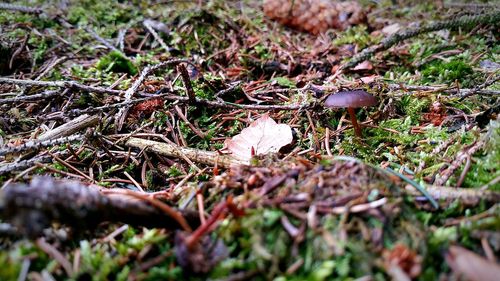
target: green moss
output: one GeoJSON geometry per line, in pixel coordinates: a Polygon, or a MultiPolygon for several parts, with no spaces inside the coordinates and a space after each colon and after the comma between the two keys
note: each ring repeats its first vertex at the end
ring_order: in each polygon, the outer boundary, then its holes
{"type": "Polygon", "coordinates": [[[93,246],[87,241],[81,241],[80,244],[81,261],[80,268],[80,273],[86,273],[92,275],[92,280],[99,281],[104,280],[108,280],[111,273],[116,271],[119,269],[118,264],[119,256],[112,256],[108,245],[98,244],[93,246]]]}
{"type": "Polygon", "coordinates": [[[67,17],[69,23],[77,25],[86,25],[90,23],[96,23],[106,25],[113,25],[127,22],[133,19],[137,19],[140,9],[134,8],[133,5],[124,5],[119,2],[121,1],[108,1],[88,0],[79,1],[78,5],[71,5],[67,17]]]}
{"type": "MultiPolygon", "coordinates": [[[[466,187],[478,187],[487,184],[500,176],[500,171],[499,167],[500,159],[500,137],[500,122],[496,121],[491,121],[489,126],[490,136],[484,150],[474,155],[472,159],[473,163],[467,173],[463,186],[466,187]]],[[[489,190],[500,191],[500,184],[496,184],[489,187],[489,190]]]]}
{"type": "Polygon", "coordinates": [[[295,88],[295,82],[285,77],[276,77],[271,80],[271,82],[275,82],[279,85],[283,87],[294,88],[295,88]]]}
{"type": "Polygon", "coordinates": [[[261,44],[259,44],[254,47],[254,50],[258,57],[263,60],[267,60],[271,58],[272,56],[270,52],[267,47],[261,44]]]}
{"type": "Polygon", "coordinates": [[[170,177],[177,177],[183,175],[182,171],[180,170],[175,166],[171,166],[166,172],[167,176],[170,177]]]}
{"type": "Polygon", "coordinates": [[[182,270],[179,266],[175,267],[171,267],[170,265],[164,264],[166,265],[161,265],[151,268],[144,277],[144,280],[152,280],[150,281],[159,280],[182,280],[186,277],[185,276],[182,271],[182,270]]]}
{"type": "Polygon", "coordinates": [[[152,229],[150,230],[144,230],[144,231],[141,236],[137,235],[132,236],[128,239],[125,242],[127,246],[139,251],[143,249],[147,245],[160,243],[161,241],[165,240],[166,236],[157,229],[152,229]]]}
{"type": "Polygon", "coordinates": [[[98,69],[107,72],[109,71],[121,73],[127,73],[134,76],[138,72],[137,68],[132,61],[125,57],[120,53],[116,51],[112,51],[103,57],[97,62],[96,67],[98,69]]]}
{"type": "Polygon", "coordinates": [[[10,256],[13,254],[6,251],[1,251],[0,254],[0,264],[2,264],[2,268],[0,271],[0,280],[17,280],[19,273],[21,269],[21,265],[22,263],[20,259],[10,256]]]}
{"type": "Polygon", "coordinates": [[[33,58],[34,58],[36,62],[43,61],[44,59],[45,53],[47,50],[51,45],[51,44],[45,37],[41,38],[35,37],[31,37],[28,41],[28,43],[32,46],[34,46],[33,58]]]}
{"type": "Polygon", "coordinates": [[[380,40],[381,37],[374,37],[369,35],[371,34],[367,31],[367,27],[364,25],[357,25],[349,28],[338,36],[337,39],[333,40],[333,44],[337,46],[348,44],[356,44],[360,48],[364,48],[367,46],[380,40]]]}
{"type": "Polygon", "coordinates": [[[426,83],[446,83],[450,84],[458,80],[464,87],[472,86],[473,82],[473,75],[474,71],[469,63],[456,59],[449,62],[445,62],[440,60],[433,62],[428,65],[422,70],[423,82],[426,83]]]}
{"type": "Polygon", "coordinates": [[[418,124],[419,119],[420,121],[422,111],[430,106],[431,101],[427,98],[415,97],[416,96],[406,95],[401,98],[401,100],[398,105],[399,105],[401,111],[402,110],[405,114],[405,116],[409,116],[411,118],[412,124],[418,124]]]}

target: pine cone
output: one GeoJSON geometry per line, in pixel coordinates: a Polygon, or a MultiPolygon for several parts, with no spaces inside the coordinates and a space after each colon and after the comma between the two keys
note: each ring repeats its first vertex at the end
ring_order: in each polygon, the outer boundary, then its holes
{"type": "Polygon", "coordinates": [[[276,20],[285,25],[299,30],[309,32],[313,34],[317,34],[323,32],[331,28],[343,30],[352,25],[366,22],[366,15],[361,6],[356,2],[352,1],[340,2],[324,0],[263,0],[263,8],[265,15],[272,19],[276,20]]]}

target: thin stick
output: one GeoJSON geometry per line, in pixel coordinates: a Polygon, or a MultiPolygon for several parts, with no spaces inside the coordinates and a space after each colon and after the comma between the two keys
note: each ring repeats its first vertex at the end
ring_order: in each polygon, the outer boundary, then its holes
{"type": "Polygon", "coordinates": [[[487,190],[488,188],[493,186],[499,183],[500,183],[500,176],[496,177],[496,178],[492,180],[488,183],[479,188],[481,190],[487,190]]]}
{"type": "Polygon", "coordinates": [[[97,107],[92,108],[92,107],[85,109],[76,109],[70,110],[66,112],[66,116],[76,116],[78,115],[91,113],[102,112],[106,110],[109,110],[119,108],[126,106],[131,106],[140,103],[144,101],[161,98],[165,98],[166,95],[154,95],[156,96],[151,96],[143,98],[136,99],[108,105],[97,107]]]}
{"type": "Polygon", "coordinates": [[[82,135],[77,134],[71,136],[54,139],[47,140],[45,141],[31,140],[19,146],[12,147],[6,146],[0,148],[0,157],[10,153],[16,153],[29,150],[40,150],[41,148],[46,147],[77,141],[84,139],[82,135]]]}
{"type": "Polygon", "coordinates": [[[72,120],[71,121],[45,133],[38,137],[38,140],[42,141],[49,140],[57,139],[63,137],[71,135],[85,128],[97,125],[98,121],[99,121],[99,117],[95,115],[91,116],[84,114],[72,120]]]}
{"type": "Polygon", "coordinates": [[[195,162],[211,165],[217,164],[222,167],[229,167],[232,165],[249,165],[249,162],[236,159],[229,155],[221,155],[216,152],[199,150],[191,148],[182,147],[159,142],[137,138],[130,138],[125,143],[126,146],[133,147],[160,154],[166,156],[179,158],[186,157],[195,162]]]}
{"type": "Polygon", "coordinates": [[[325,133],[325,140],[324,140],[326,152],[327,152],[327,155],[332,156],[332,153],[330,147],[330,131],[328,127],[327,126],[325,133]]]}
{"type": "Polygon", "coordinates": [[[366,210],[375,208],[379,207],[383,205],[387,202],[387,197],[386,199],[385,197],[380,199],[367,203],[356,205],[350,207],[344,206],[340,207],[336,207],[330,210],[330,212],[336,214],[355,213],[366,211],[366,210]]]}
{"type": "Polygon", "coordinates": [[[341,70],[353,67],[362,62],[370,58],[374,54],[381,51],[389,49],[392,46],[409,38],[417,36],[421,34],[454,27],[461,27],[472,26],[480,24],[494,24],[500,21],[500,10],[496,10],[492,12],[480,14],[462,16],[454,19],[436,22],[431,24],[423,25],[417,28],[411,29],[402,29],[405,31],[398,32],[383,40],[380,44],[368,47],[355,56],[339,68],[341,70]]]}
{"type": "Polygon", "coordinates": [[[23,86],[33,86],[50,87],[69,88],[73,88],[89,92],[101,93],[104,94],[104,93],[118,95],[124,93],[124,91],[108,89],[100,87],[90,86],[84,85],[74,81],[46,81],[28,80],[16,79],[12,78],[0,77],[0,83],[13,84],[23,86]]]}
{"type": "Polygon", "coordinates": [[[125,189],[121,189],[117,190],[118,189],[108,190],[105,189],[101,191],[104,194],[122,194],[130,196],[135,198],[144,200],[163,211],[169,216],[178,222],[183,229],[188,232],[192,232],[192,229],[182,215],[182,214],[166,204],[149,196],[145,192],[144,194],[125,189]]]}
{"type": "Polygon", "coordinates": [[[41,8],[35,7],[30,7],[12,4],[6,3],[0,3],[0,10],[4,10],[17,11],[27,13],[39,14],[43,13],[43,10],[41,8]]]}
{"type": "Polygon", "coordinates": [[[47,254],[59,263],[63,268],[68,276],[72,276],[73,272],[71,264],[60,251],[59,251],[53,246],[46,242],[44,238],[40,238],[36,240],[36,245],[47,254]]]}
{"type": "Polygon", "coordinates": [[[53,158],[50,156],[39,156],[34,158],[6,164],[4,162],[0,167],[0,175],[13,171],[25,169],[31,167],[37,163],[44,163],[51,162],[53,158]]]}
{"type": "Polygon", "coordinates": [[[462,164],[462,163],[466,161],[468,156],[472,155],[485,146],[490,136],[490,133],[487,133],[486,135],[471,146],[462,151],[458,153],[454,161],[450,163],[449,167],[442,172],[438,176],[433,184],[440,185],[444,185],[453,174],[462,164]]]}
{"type": "Polygon", "coordinates": [[[26,96],[22,96],[10,98],[0,99],[0,104],[14,103],[18,103],[22,102],[31,101],[42,99],[46,99],[51,97],[56,96],[62,95],[62,91],[58,90],[48,90],[39,94],[35,94],[26,96]]]}
{"type": "Polygon", "coordinates": [[[175,109],[178,115],[191,129],[196,135],[202,139],[205,139],[206,135],[206,134],[202,132],[193,125],[182,112],[179,106],[177,105],[175,105],[174,109],[175,109]]]}
{"type": "Polygon", "coordinates": [[[201,224],[204,225],[206,222],[204,205],[203,198],[203,194],[200,192],[199,191],[196,195],[197,202],[199,214],[201,224]]]}
{"type": "Polygon", "coordinates": [[[145,26],[149,33],[151,33],[157,42],[158,41],[162,48],[168,53],[170,53],[169,47],[168,47],[164,41],[154,29],[153,25],[154,23],[154,21],[149,19],[147,19],[143,21],[143,25],[145,26]]]}
{"type": "Polygon", "coordinates": [[[115,47],[110,43],[106,40],[97,34],[94,30],[89,27],[86,27],[85,30],[88,33],[95,39],[99,42],[100,42],[110,50],[117,52],[125,58],[127,58],[127,56],[120,50],[115,47]]]}
{"type": "MultiPolygon", "coordinates": [[[[431,185],[424,187],[428,193],[434,198],[439,199],[460,199],[466,201],[473,201],[482,199],[489,202],[500,202],[500,193],[492,191],[486,190],[467,188],[461,188],[441,186],[431,185]]],[[[416,196],[420,196],[421,193],[411,186],[407,185],[404,191],[410,195],[416,196]]]]}
{"type": "Polygon", "coordinates": [[[196,100],[196,96],[192,86],[188,71],[187,71],[186,67],[182,64],[179,64],[177,67],[178,71],[180,72],[183,83],[186,89],[187,94],[189,99],[189,103],[193,104],[196,100]]]}
{"type": "Polygon", "coordinates": [[[139,183],[126,171],[124,171],[125,176],[135,185],[140,192],[145,193],[145,192],[139,183]]]}
{"type": "Polygon", "coordinates": [[[72,170],[83,177],[92,182],[94,181],[93,179],[84,173],[62,159],[61,159],[55,155],[51,154],[52,157],[58,162],[71,170],[72,170]]]}
{"type": "Polygon", "coordinates": [[[496,96],[500,95],[500,91],[496,90],[490,90],[480,89],[486,87],[484,83],[483,84],[473,89],[457,89],[453,88],[451,89],[447,87],[439,86],[428,86],[408,85],[392,84],[388,84],[388,88],[391,90],[416,91],[437,92],[441,92],[449,94],[454,94],[461,98],[464,98],[475,94],[478,95],[492,96],[496,96]]]}

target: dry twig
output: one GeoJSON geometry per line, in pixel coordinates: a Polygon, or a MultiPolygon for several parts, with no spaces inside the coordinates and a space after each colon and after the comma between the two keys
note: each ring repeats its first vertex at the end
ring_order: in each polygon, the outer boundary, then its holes
{"type": "Polygon", "coordinates": [[[137,148],[151,152],[157,153],[166,156],[180,158],[185,157],[195,162],[211,165],[215,165],[216,164],[221,167],[229,167],[232,165],[246,164],[247,166],[249,163],[244,161],[238,160],[228,155],[222,155],[216,152],[193,149],[194,148],[187,148],[159,142],[137,138],[130,138],[125,143],[126,146],[137,148]]]}
{"type": "Polygon", "coordinates": [[[99,118],[96,114],[91,116],[84,114],[52,130],[48,131],[37,138],[41,141],[51,140],[71,135],[79,131],[88,127],[94,126],[98,124],[99,118]]]}

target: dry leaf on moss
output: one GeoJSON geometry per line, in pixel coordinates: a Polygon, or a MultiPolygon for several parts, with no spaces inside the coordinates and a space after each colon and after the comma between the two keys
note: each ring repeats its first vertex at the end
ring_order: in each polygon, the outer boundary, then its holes
{"type": "Polygon", "coordinates": [[[270,117],[266,114],[252,123],[250,126],[242,130],[241,133],[228,140],[225,142],[227,149],[231,152],[233,157],[242,160],[250,160],[252,157],[252,148],[255,155],[260,155],[272,152],[278,152],[280,148],[291,143],[293,139],[291,127],[285,124],[278,124],[270,117]]]}
{"type": "Polygon", "coordinates": [[[448,264],[456,274],[463,275],[466,279],[474,281],[492,281],[497,280],[500,275],[500,266],[496,263],[490,261],[478,255],[477,254],[462,247],[453,245],[449,248],[448,252],[445,257],[448,264]]]}

